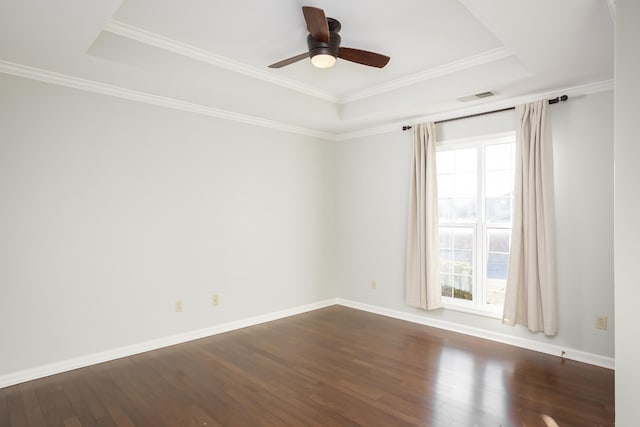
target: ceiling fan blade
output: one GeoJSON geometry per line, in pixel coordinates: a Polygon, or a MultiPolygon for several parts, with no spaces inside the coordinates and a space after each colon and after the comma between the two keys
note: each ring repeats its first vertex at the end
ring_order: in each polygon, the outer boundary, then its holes
{"type": "Polygon", "coordinates": [[[373,67],[382,68],[390,61],[390,57],[380,54],[363,50],[344,47],[340,47],[338,57],[349,61],[373,67]]]}
{"type": "Polygon", "coordinates": [[[304,52],[306,53],[300,54],[295,56],[278,62],[273,64],[269,65],[269,68],[280,68],[286,66],[304,59],[309,57],[309,52],[304,52]]]}
{"type": "Polygon", "coordinates": [[[307,6],[302,6],[303,12],[307,26],[309,32],[314,39],[325,43],[329,43],[329,28],[325,14],[323,10],[318,8],[307,6]]]}

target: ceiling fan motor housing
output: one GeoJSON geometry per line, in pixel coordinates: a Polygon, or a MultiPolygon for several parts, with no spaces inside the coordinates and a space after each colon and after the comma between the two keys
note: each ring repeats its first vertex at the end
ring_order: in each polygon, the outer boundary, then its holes
{"type": "Polygon", "coordinates": [[[312,57],[319,54],[327,54],[332,56],[337,57],[340,48],[341,38],[339,34],[335,32],[330,32],[329,44],[315,39],[310,35],[308,35],[307,40],[309,51],[309,56],[312,57]]]}
{"type": "Polygon", "coordinates": [[[307,38],[307,42],[309,50],[309,56],[312,57],[319,54],[327,54],[336,57],[338,56],[341,41],[341,37],[338,33],[341,28],[340,22],[332,18],[327,18],[327,22],[329,30],[329,42],[327,43],[315,39],[309,34],[307,38]]]}

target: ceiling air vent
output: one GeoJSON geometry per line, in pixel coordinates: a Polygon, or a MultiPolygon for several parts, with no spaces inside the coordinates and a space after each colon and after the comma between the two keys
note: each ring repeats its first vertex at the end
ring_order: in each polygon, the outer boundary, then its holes
{"type": "Polygon", "coordinates": [[[496,94],[492,91],[485,91],[487,92],[483,92],[459,98],[457,99],[462,102],[467,102],[471,101],[488,97],[494,96],[496,94]]]}

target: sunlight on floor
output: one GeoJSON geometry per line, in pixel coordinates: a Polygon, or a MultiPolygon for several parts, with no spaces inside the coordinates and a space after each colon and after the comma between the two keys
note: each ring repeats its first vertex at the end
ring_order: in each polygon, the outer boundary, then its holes
{"type": "Polygon", "coordinates": [[[559,427],[559,425],[555,422],[553,418],[545,414],[540,415],[540,416],[545,423],[547,427],[559,427]]]}

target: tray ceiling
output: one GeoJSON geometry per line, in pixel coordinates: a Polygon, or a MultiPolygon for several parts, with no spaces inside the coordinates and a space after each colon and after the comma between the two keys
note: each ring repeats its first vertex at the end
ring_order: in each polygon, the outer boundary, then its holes
{"type": "Polygon", "coordinates": [[[613,3],[601,0],[579,0],[526,2],[507,0],[409,0],[398,3],[360,0],[290,1],[268,2],[256,0],[217,1],[193,0],[108,0],[100,1],[62,0],[58,2],[3,2],[0,8],[0,59],[14,67],[19,65],[156,96],[243,116],[276,122],[328,134],[350,133],[415,117],[455,111],[539,93],[610,82],[613,75],[613,3]],[[325,70],[315,69],[307,59],[282,69],[268,69],[268,64],[306,51],[306,27],[300,6],[305,5],[319,7],[342,23],[342,45],[380,52],[392,57],[386,68],[377,69],[339,60],[335,67],[325,70]],[[464,103],[458,98],[491,89],[496,97],[464,103]]]}

